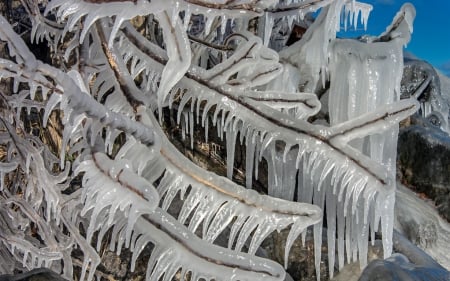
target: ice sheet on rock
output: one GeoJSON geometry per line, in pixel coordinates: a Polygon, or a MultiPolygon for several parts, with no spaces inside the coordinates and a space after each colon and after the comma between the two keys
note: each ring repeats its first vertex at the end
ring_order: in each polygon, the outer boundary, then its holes
{"type": "MultiPolygon", "coordinates": [[[[395,209],[396,218],[395,219],[395,229],[402,233],[406,237],[411,236],[418,246],[433,258],[437,262],[445,268],[450,270],[450,261],[448,258],[448,248],[450,237],[450,224],[439,215],[434,206],[428,204],[416,194],[399,182],[397,182],[395,209]],[[421,228],[406,229],[411,226],[412,221],[421,228]]],[[[405,255],[412,259],[406,252],[405,255]]]]}

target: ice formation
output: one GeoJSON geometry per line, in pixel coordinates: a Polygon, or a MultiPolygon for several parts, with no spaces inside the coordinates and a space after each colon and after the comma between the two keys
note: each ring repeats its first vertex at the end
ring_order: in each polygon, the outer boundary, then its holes
{"type": "MultiPolygon", "coordinates": [[[[369,43],[365,43],[354,40],[336,40],[331,44],[330,68],[330,95],[329,104],[331,125],[335,125],[352,119],[363,114],[396,102],[400,99],[400,83],[403,71],[403,46],[409,42],[412,31],[412,24],[415,14],[414,8],[409,5],[405,5],[393,20],[393,24],[378,38],[369,43]]],[[[398,131],[398,125],[394,124],[381,133],[355,140],[351,143],[354,148],[361,151],[384,166],[388,174],[390,189],[380,200],[384,205],[381,209],[381,223],[383,227],[383,238],[392,237],[393,219],[393,211],[396,169],[396,147],[398,131]]],[[[384,239],[384,257],[390,256],[392,247],[391,241],[384,239]]],[[[344,253],[343,249],[338,249],[339,257],[339,267],[343,265],[344,253]]],[[[328,234],[328,244],[334,244],[334,234],[331,230],[328,234]]],[[[359,248],[361,243],[357,242],[361,258],[364,259],[366,249],[359,248]]],[[[341,238],[338,235],[338,245],[341,238]]],[[[371,231],[375,231],[372,224],[371,231]]]]}
{"type": "MultiPolygon", "coordinates": [[[[46,220],[54,218],[73,234],[73,243],[79,245],[85,255],[82,267],[82,279],[91,266],[87,279],[92,280],[95,268],[100,262],[98,252],[106,232],[111,231],[110,249],[120,254],[123,245],[133,252],[131,269],[146,244],[152,243],[154,248],[148,263],[146,280],[169,279],[180,269],[182,273],[191,272],[192,279],[283,280],[285,272],[277,263],[253,256],[269,233],[291,227],[285,249],[285,267],[290,247],[296,238],[310,227],[314,227],[315,263],[319,281],[323,210],[326,209],[330,275],[333,276],[336,248],[339,269],[347,262],[358,260],[365,267],[369,237],[373,242],[376,231],[382,230],[385,257],[391,254],[395,181],[395,144],[399,121],[418,109],[415,99],[399,100],[399,88],[402,69],[402,46],[409,41],[414,13],[413,6],[405,5],[385,33],[367,43],[335,38],[342,23],[356,25],[359,18],[365,27],[372,6],[354,1],[191,1],[74,1],[52,0],[45,11],[54,15],[58,23],[52,24],[38,13],[34,18],[34,40],[45,38],[56,46],[62,38],[70,37],[64,57],[68,64],[74,57],[77,61],[67,73],[38,61],[0,16],[0,39],[9,43],[14,61],[0,60],[0,76],[13,78],[17,90],[21,83],[30,85],[30,89],[7,98],[19,119],[21,108],[44,109],[42,123],[47,124],[53,110],[64,111],[60,166],[66,168],[59,177],[52,177],[46,169],[39,150],[27,146],[30,155],[22,162],[14,161],[0,164],[1,177],[20,166],[33,175],[38,187],[28,191],[27,196],[37,189],[46,203],[46,220]],[[216,127],[218,136],[226,139],[228,180],[195,166],[169,142],[159,124],[167,107],[176,110],[183,137],[189,136],[194,146],[194,126],[205,126],[207,139],[208,127],[216,127]],[[279,53],[271,48],[272,34],[284,23],[290,31],[294,23],[302,21],[306,13],[319,9],[323,11],[299,41],[279,53]],[[233,184],[235,146],[238,140],[246,146],[246,188],[233,184]],[[330,126],[313,124],[307,121],[319,112],[321,104],[316,94],[325,87],[327,81],[330,85],[330,126]],[[268,197],[251,190],[253,176],[258,174],[258,164],[264,159],[268,166],[268,197]],[[83,174],[82,188],[68,197],[61,195],[62,182],[68,178],[68,168],[83,174]],[[139,16],[152,15],[150,23],[153,34],[147,37],[126,21],[139,16]],[[230,229],[228,249],[212,245],[226,228],[230,229]],[[167,211],[175,200],[183,200],[178,215],[175,219],[167,211]],[[258,36],[249,31],[251,18],[258,16],[260,21],[258,36]],[[192,16],[202,18],[194,37],[190,34],[192,16]],[[72,167],[65,166],[65,154],[76,157],[72,167]],[[94,232],[98,234],[97,252],[90,244],[94,232]],[[78,232],[79,223],[86,229],[85,237],[78,232]],[[201,228],[201,238],[193,234],[201,228]],[[241,253],[245,245],[249,253],[241,253]]],[[[72,278],[68,253],[41,252],[48,257],[38,257],[24,241],[20,244],[23,258],[44,262],[63,260],[65,275],[72,278]]],[[[12,133],[0,138],[8,141],[12,133]]]]}

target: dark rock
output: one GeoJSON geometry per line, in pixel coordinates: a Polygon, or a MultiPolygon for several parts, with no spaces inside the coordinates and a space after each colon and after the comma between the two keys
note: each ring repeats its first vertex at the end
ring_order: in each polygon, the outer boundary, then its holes
{"type": "Polygon", "coordinates": [[[419,98],[423,102],[428,101],[434,96],[441,96],[440,89],[441,89],[440,80],[436,71],[432,65],[425,61],[419,59],[406,56],[404,59],[404,67],[402,79],[401,84],[401,94],[403,98],[409,97],[419,85],[422,82],[429,77],[431,78],[430,85],[426,88],[424,92],[419,98]]]}
{"type": "Polygon", "coordinates": [[[417,247],[400,234],[398,232],[394,232],[393,242],[394,244],[394,251],[397,252],[387,259],[383,260],[374,260],[365,268],[358,281],[375,281],[379,280],[388,281],[446,281],[450,280],[450,273],[435,261],[423,251],[417,247]]]}
{"type": "Polygon", "coordinates": [[[358,281],[448,281],[450,277],[446,271],[433,268],[428,268],[412,265],[404,255],[396,253],[386,260],[377,260],[373,261],[365,268],[358,281]]]}
{"type": "Polygon", "coordinates": [[[415,191],[423,194],[434,201],[440,214],[449,221],[450,219],[450,138],[446,133],[422,120],[425,124],[414,125],[404,128],[400,132],[398,142],[398,159],[397,163],[400,178],[403,183],[415,191]]]}
{"type": "MultiPolygon", "coordinates": [[[[312,232],[312,229],[309,229],[305,240],[304,246],[300,237],[295,240],[289,253],[287,272],[292,278],[293,280],[304,281],[316,281],[315,263],[314,256],[314,244],[312,232]]],[[[286,241],[289,231],[284,230],[279,233],[274,232],[273,234],[265,240],[261,247],[265,249],[271,259],[276,261],[284,266],[284,258],[286,241]]],[[[326,239],[324,235],[321,252],[322,252],[322,258],[320,266],[320,280],[329,280],[328,264],[327,257],[328,253],[326,245],[326,239]]]]}
{"type": "Polygon", "coordinates": [[[0,281],[66,281],[68,280],[62,277],[58,274],[46,268],[38,268],[27,272],[19,274],[13,275],[0,275],[0,281]]]}
{"type": "Polygon", "coordinates": [[[404,60],[404,69],[401,84],[401,98],[409,98],[422,83],[430,77],[430,82],[426,88],[417,98],[421,105],[418,112],[422,117],[426,118],[435,125],[443,130],[448,132],[449,128],[449,102],[448,97],[441,92],[441,81],[439,75],[434,67],[427,62],[416,58],[406,56],[404,60]]]}

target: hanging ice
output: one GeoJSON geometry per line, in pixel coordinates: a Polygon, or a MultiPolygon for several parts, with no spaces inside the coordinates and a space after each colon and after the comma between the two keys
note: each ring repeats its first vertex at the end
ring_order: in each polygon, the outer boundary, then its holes
{"type": "MultiPolygon", "coordinates": [[[[379,37],[370,39],[367,43],[354,40],[337,39],[332,42],[330,48],[330,96],[329,100],[330,120],[331,125],[336,125],[367,113],[397,102],[400,98],[400,83],[403,71],[403,55],[402,48],[410,39],[415,11],[413,7],[407,4],[403,6],[401,10],[394,19],[392,25],[379,37]]],[[[383,193],[379,193],[376,199],[379,204],[374,211],[376,216],[368,219],[375,220],[375,224],[370,223],[370,230],[373,234],[377,227],[377,221],[381,219],[385,257],[390,256],[392,249],[392,240],[393,214],[396,168],[396,149],[398,130],[398,124],[393,124],[387,131],[351,141],[351,145],[385,167],[388,174],[390,189],[383,193]]],[[[357,201],[358,209],[356,215],[349,215],[348,209],[344,207],[347,212],[345,219],[347,225],[358,225],[358,231],[352,228],[352,232],[346,233],[347,251],[348,257],[352,260],[351,253],[359,249],[361,266],[365,266],[367,249],[367,241],[369,226],[365,220],[366,216],[361,213],[361,205],[357,201]]],[[[342,242],[343,233],[339,229],[341,223],[338,216],[338,245],[342,242]]],[[[328,233],[329,245],[334,243],[334,232],[332,228],[328,233]]],[[[343,248],[338,247],[340,268],[342,265],[343,248]]],[[[328,221],[334,223],[336,219],[334,214],[332,217],[328,216],[328,221]]],[[[348,189],[346,197],[351,196],[348,189]]],[[[374,196],[369,194],[364,196],[374,196]]]]}

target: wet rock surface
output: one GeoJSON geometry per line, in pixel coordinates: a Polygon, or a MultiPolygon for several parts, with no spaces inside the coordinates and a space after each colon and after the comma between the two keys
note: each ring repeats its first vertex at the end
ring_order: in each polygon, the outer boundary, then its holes
{"type": "Polygon", "coordinates": [[[398,159],[397,164],[400,178],[402,182],[413,190],[420,193],[433,200],[440,214],[449,221],[450,219],[450,137],[444,132],[420,117],[412,118],[412,125],[408,127],[401,129],[398,141],[398,159]]]}
{"type": "Polygon", "coordinates": [[[450,277],[446,271],[441,269],[421,267],[422,266],[417,266],[411,263],[406,256],[397,253],[385,260],[376,260],[370,263],[364,270],[359,281],[434,281],[447,281],[450,277]]]}

